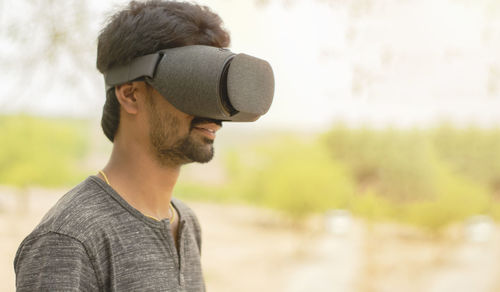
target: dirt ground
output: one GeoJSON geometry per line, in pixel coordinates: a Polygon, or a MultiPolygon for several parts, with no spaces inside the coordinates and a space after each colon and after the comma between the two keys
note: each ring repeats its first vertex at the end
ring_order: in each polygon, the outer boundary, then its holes
{"type": "MultiPolygon", "coordinates": [[[[458,226],[451,230],[448,236],[438,239],[430,237],[418,230],[393,224],[368,224],[356,219],[351,219],[341,232],[326,232],[322,217],[309,221],[309,229],[299,231],[285,223],[277,214],[267,210],[244,206],[189,202],[199,217],[203,230],[203,244],[202,257],[205,276],[208,291],[227,292],[265,291],[292,292],[313,291],[317,292],[330,291],[377,292],[422,291],[489,292],[500,291],[500,232],[498,227],[494,226],[494,232],[485,240],[474,242],[464,240],[462,229],[458,226]]],[[[30,203],[24,211],[19,210],[14,189],[0,189],[0,276],[0,291],[15,291],[13,260],[17,247],[23,238],[38,222],[43,215],[64,191],[30,190],[26,201],[30,203]]]]}

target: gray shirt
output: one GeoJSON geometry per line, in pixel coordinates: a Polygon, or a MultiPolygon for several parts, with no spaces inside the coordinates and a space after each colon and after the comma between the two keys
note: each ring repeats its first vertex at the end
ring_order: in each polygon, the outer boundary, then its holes
{"type": "Polygon", "coordinates": [[[174,242],[168,219],[157,221],[144,215],[130,205],[109,186],[97,177],[91,176],[61,198],[58,202],[45,216],[37,227],[22,241],[15,258],[16,286],[18,291],[205,291],[200,259],[201,238],[199,224],[193,212],[179,200],[173,198],[172,203],[179,215],[178,240],[178,248],[174,242]]]}

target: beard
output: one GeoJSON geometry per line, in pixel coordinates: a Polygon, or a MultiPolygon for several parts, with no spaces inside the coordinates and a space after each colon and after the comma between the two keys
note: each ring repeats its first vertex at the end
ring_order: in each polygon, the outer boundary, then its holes
{"type": "Polygon", "coordinates": [[[212,159],[214,154],[213,140],[203,137],[192,135],[192,131],[197,124],[210,121],[220,124],[222,122],[201,118],[194,118],[191,122],[188,133],[184,135],[180,135],[181,120],[175,116],[162,113],[152,104],[150,108],[149,122],[150,130],[150,140],[153,150],[158,162],[162,165],[180,165],[192,162],[206,163],[212,159]]]}
{"type": "Polygon", "coordinates": [[[196,141],[188,134],[176,143],[173,146],[170,150],[172,153],[176,153],[176,156],[183,159],[186,163],[191,162],[195,162],[204,163],[208,162],[213,158],[214,154],[213,140],[206,138],[202,138],[202,141],[196,141]]]}

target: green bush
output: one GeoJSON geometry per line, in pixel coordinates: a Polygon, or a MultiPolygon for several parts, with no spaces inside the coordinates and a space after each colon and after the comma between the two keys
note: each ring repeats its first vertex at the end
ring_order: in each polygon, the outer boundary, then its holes
{"type": "Polygon", "coordinates": [[[323,136],[323,141],[327,146],[333,158],[347,165],[358,188],[358,192],[362,193],[368,190],[372,191],[391,200],[400,202],[417,200],[425,198],[432,198],[436,193],[436,158],[431,144],[423,131],[414,130],[408,131],[389,129],[384,130],[360,129],[348,129],[342,126],[337,126],[323,136]]]}
{"type": "Polygon", "coordinates": [[[280,210],[297,219],[313,213],[321,212],[334,208],[348,208],[353,194],[353,185],[344,167],[330,158],[324,147],[317,143],[302,142],[292,138],[284,138],[261,146],[252,153],[247,155],[243,161],[237,162],[233,154],[230,168],[233,172],[233,189],[240,189],[244,194],[246,201],[252,202],[280,210]]]}
{"type": "Polygon", "coordinates": [[[414,224],[418,226],[422,226],[431,231],[436,232],[454,222],[462,220],[473,215],[489,213],[490,207],[492,201],[485,187],[468,179],[453,175],[451,171],[443,169],[439,175],[438,195],[433,199],[411,204],[406,206],[403,221],[414,224]]]}
{"type": "Polygon", "coordinates": [[[35,185],[49,187],[71,184],[79,181],[83,176],[81,162],[88,150],[87,125],[81,121],[61,119],[50,119],[20,115],[18,116],[0,116],[0,139],[1,143],[0,152],[0,184],[24,187],[35,185]]]}
{"type": "Polygon", "coordinates": [[[500,129],[492,129],[488,130],[470,127],[466,129],[455,128],[450,125],[445,124],[435,129],[431,133],[433,146],[443,161],[447,163],[453,171],[467,178],[477,181],[486,185],[490,191],[500,196],[500,129]]]}
{"type": "Polygon", "coordinates": [[[399,218],[398,215],[400,210],[398,204],[390,201],[385,198],[378,195],[372,191],[367,191],[362,194],[358,194],[353,198],[352,203],[350,210],[354,215],[364,218],[371,221],[373,220],[380,221],[387,221],[394,220],[394,218],[399,218]]]}

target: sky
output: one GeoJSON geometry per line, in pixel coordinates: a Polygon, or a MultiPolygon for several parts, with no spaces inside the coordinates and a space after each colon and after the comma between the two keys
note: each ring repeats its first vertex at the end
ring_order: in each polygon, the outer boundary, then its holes
{"type": "MultiPolygon", "coordinates": [[[[231,50],[252,55],[268,60],[273,67],[276,83],[275,99],[269,112],[256,123],[259,128],[279,128],[321,131],[337,122],[353,126],[391,127],[424,127],[445,121],[464,126],[472,124],[484,127],[500,127],[500,8],[493,1],[439,0],[373,1],[307,0],[234,1],[222,0],[197,1],[210,7],[221,16],[232,37],[231,50]]],[[[63,115],[93,117],[99,116],[104,98],[103,82],[98,72],[81,72],[87,85],[84,90],[75,87],[75,83],[64,79],[64,70],[75,70],[63,60],[57,63],[62,73],[50,74],[54,67],[50,64],[36,70],[26,85],[24,96],[11,103],[5,94],[0,99],[4,113],[24,111],[47,115],[63,115]],[[49,89],[42,87],[48,83],[52,84],[49,89]]],[[[91,7],[95,14],[91,19],[87,44],[82,50],[86,50],[95,59],[95,37],[109,10],[127,1],[93,1],[91,7]]],[[[14,1],[0,6],[3,21],[11,16],[29,22],[16,12],[23,9],[13,9],[14,1]]],[[[13,76],[0,80],[0,85],[4,88],[15,83],[15,70],[0,67],[0,74],[13,76]]],[[[0,47],[9,50],[9,43],[4,39],[0,39],[0,47]]]]}

